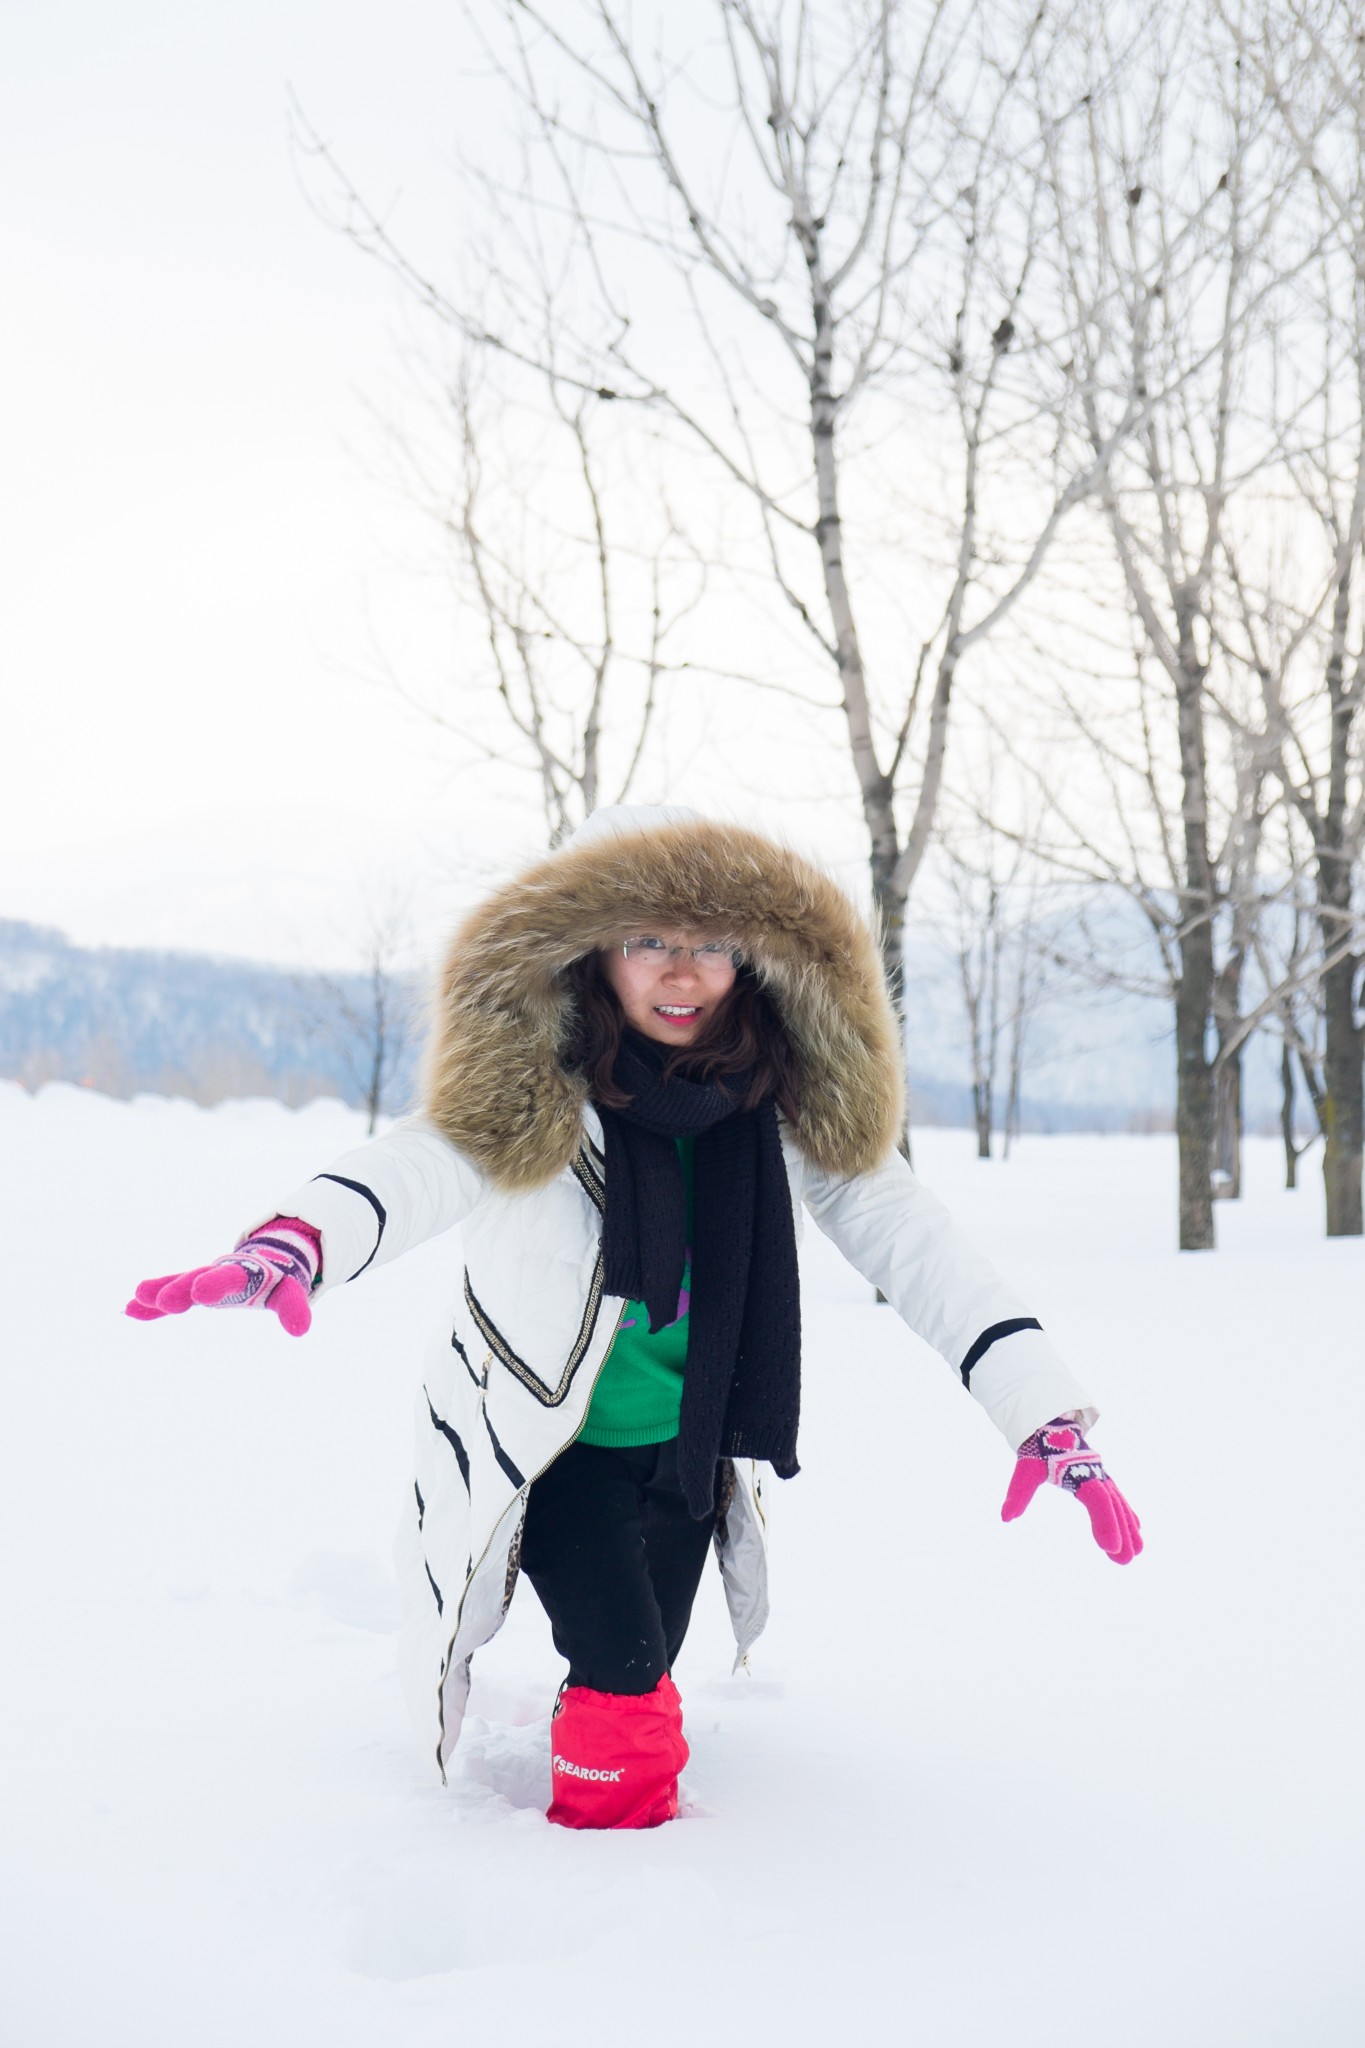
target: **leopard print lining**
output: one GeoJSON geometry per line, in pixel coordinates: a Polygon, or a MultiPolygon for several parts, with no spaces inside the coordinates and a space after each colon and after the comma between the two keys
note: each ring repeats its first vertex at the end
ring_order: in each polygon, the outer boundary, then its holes
{"type": "Polygon", "coordinates": [[[719,1461],[717,1472],[717,1500],[714,1542],[718,1552],[723,1551],[728,1542],[728,1513],[734,1499],[737,1483],[736,1467],[732,1459],[724,1458],[719,1461]]]}
{"type": "Polygon", "coordinates": [[[519,1576],[522,1545],[526,1515],[524,1504],[523,1511],[509,1548],[502,1604],[502,1613],[504,1617],[508,1612],[519,1576]]]}

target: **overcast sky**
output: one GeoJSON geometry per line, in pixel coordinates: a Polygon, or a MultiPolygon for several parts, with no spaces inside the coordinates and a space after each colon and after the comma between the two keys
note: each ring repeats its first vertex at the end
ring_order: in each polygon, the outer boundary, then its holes
{"type": "Polygon", "coordinates": [[[0,914],[53,922],[84,940],[186,944],[296,956],[333,913],[330,877],[348,866],[408,868],[447,796],[411,730],[357,674],[372,584],[405,558],[401,521],[363,473],[359,394],[374,395],[390,367],[394,304],[364,264],[309,213],[290,163],[285,81],[310,98],[391,193],[406,176],[435,190],[454,108],[440,81],[458,70],[448,7],[399,4],[378,9],[302,0],[189,9],[147,0],[46,5],[9,0],[2,104],[10,289],[0,339],[4,419],[4,713],[0,741],[0,914]]]}
{"type": "MultiPolygon", "coordinates": [[[[357,943],[359,899],[407,886],[427,949],[493,879],[544,842],[534,787],[459,765],[449,741],[380,681],[385,665],[428,701],[471,672],[471,647],[457,645],[432,529],[388,478],[377,421],[412,410],[412,362],[430,344],[394,282],[317,217],[324,185],[290,150],[290,94],[407,248],[451,277],[460,236],[456,157],[515,172],[503,110],[456,0],[235,0],[232,6],[7,0],[0,34],[0,146],[11,288],[0,326],[0,548],[4,549],[3,670],[0,670],[0,915],[50,923],[85,943],[176,945],[290,961],[342,962],[357,943]]],[[[665,746],[634,794],[688,802],[786,833],[862,888],[867,848],[837,716],[816,718],[732,687],[699,723],[697,686],[672,685],[665,746]]],[[[709,590],[706,635],[742,667],[773,672],[786,656],[771,627],[709,590]]],[[[699,37],[715,30],[711,0],[690,0],[699,37]]],[[[959,701],[956,757],[965,758],[967,703],[959,701]]],[[[926,460],[923,421],[915,427],[914,459],[926,460]]],[[[694,17],[669,18],[687,44],[694,17]]]]}
{"type": "Polygon", "coordinates": [[[0,915],[51,923],[86,942],[183,945],[295,960],[344,952],[354,896],[393,877],[415,882],[428,926],[480,891],[493,865],[535,845],[537,815],[488,801],[487,779],[456,772],[435,734],[374,683],[378,650],[420,684],[449,659],[448,609],[418,519],[381,480],[371,416],[400,386],[413,328],[390,283],[317,219],[302,190],[287,136],[289,88],[367,191],[427,250],[444,246],[454,150],[495,150],[470,37],[449,0],[239,0],[220,6],[7,0],[0,91],[9,289],[0,335],[5,583],[0,781],[0,915]]]}

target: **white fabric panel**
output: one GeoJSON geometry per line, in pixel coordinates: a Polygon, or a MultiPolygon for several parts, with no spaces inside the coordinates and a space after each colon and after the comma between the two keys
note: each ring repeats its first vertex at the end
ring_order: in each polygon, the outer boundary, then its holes
{"type": "Polygon", "coordinates": [[[750,1648],[765,1628],[769,1615],[766,1533],[761,1502],[761,1481],[754,1460],[734,1460],[736,1485],[726,1514],[726,1539],[718,1554],[731,1623],[736,1642],[735,1671],[741,1668],[750,1648]]]}
{"type": "Polygon", "coordinates": [[[380,1265],[464,1220],[483,1200],[488,1188],[482,1173],[422,1116],[412,1116],[330,1163],[323,1177],[316,1177],[278,1200],[268,1215],[297,1216],[321,1231],[323,1242],[323,1273],[318,1295],[348,1281],[369,1263],[380,1265]],[[382,1232],[375,1208],[365,1196],[339,1183],[347,1179],[371,1190],[386,1214],[382,1232]]]}
{"type": "MultiPolygon", "coordinates": [[[[804,1175],[804,1200],[814,1220],[864,1276],[881,1290],[912,1330],[925,1339],[957,1373],[981,1335],[993,1326],[1029,1316],[1031,1311],[955,1224],[941,1201],[917,1179],[904,1159],[897,1153],[878,1171],[849,1179],[826,1176],[807,1163],[804,1175]]],[[[1014,1447],[1042,1423],[1067,1410],[1084,1409],[1093,1420],[1096,1411],[1040,1331],[1015,1332],[994,1342],[971,1372],[970,1389],[1014,1447]]]]}
{"type": "Polygon", "coordinates": [[[1062,1415],[1075,1414],[1085,1432],[1094,1426],[1099,1413],[1040,1330],[1022,1330],[997,1339],[973,1367],[969,1383],[971,1393],[986,1410],[1013,1450],[1043,1425],[1062,1415]]]}
{"type": "Polygon", "coordinates": [[[454,1637],[445,1679],[442,1685],[442,1737],[438,1760],[443,1770],[458,1741],[469,1689],[467,1667],[469,1658],[498,1632],[506,1615],[505,1597],[509,1552],[525,1513],[525,1494],[514,1494],[499,1520],[484,1556],[474,1560],[474,1574],[460,1592],[457,1635],[449,1609],[445,1618],[450,1625],[449,1634],[454,1637]]]}

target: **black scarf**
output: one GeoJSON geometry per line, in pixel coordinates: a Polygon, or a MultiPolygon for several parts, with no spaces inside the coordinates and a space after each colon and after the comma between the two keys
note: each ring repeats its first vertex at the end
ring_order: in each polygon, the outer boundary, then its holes
{"type": "Polygon", "coordinates": [[[613,1069],[613,1082],[633,1098],[625,1110],[599,1108],[605,1135],[604,1285],[608,1293],[645,1302],[651,1333],[675,1319],[686,1259],[686,1187],[674,1140],[694,1137],[693,1238],[689,1334],[678,1443],[679,1474],[690,1511],[700,1519],[714,1506],[716,1462],[726,1456],[766,1459],[781,1478],[795,1475],[800,1365],[799,1289],[791,1202],[773,1099],[747,1112],[738,1107],[749,1084],[748,1075],[728,1076],[723,1084],[662,1077],[668,1048],[627,1031],[613,1069]]]}

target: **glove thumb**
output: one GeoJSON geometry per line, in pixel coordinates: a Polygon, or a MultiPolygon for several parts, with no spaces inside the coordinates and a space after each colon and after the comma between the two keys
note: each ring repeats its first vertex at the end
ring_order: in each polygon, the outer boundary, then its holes
{"type": "Polygon", "coordinates": [[[1017,1460],[1001,1512],[1002,1521],[1010,1522],[1022,1515],[1047,1476],[1047,1465],[1045,1459],[1024,1457],[1017,1460]]]}
{"type": "Polygon", "coordinates": [[[307,1333],[311,1325],[312,1316],[307,1293],[299,1281],[291,1276],[285,1276],[270,1294],[267,1306],[275,1313],[287,1334],[297,1337],[307,1333]]]}

